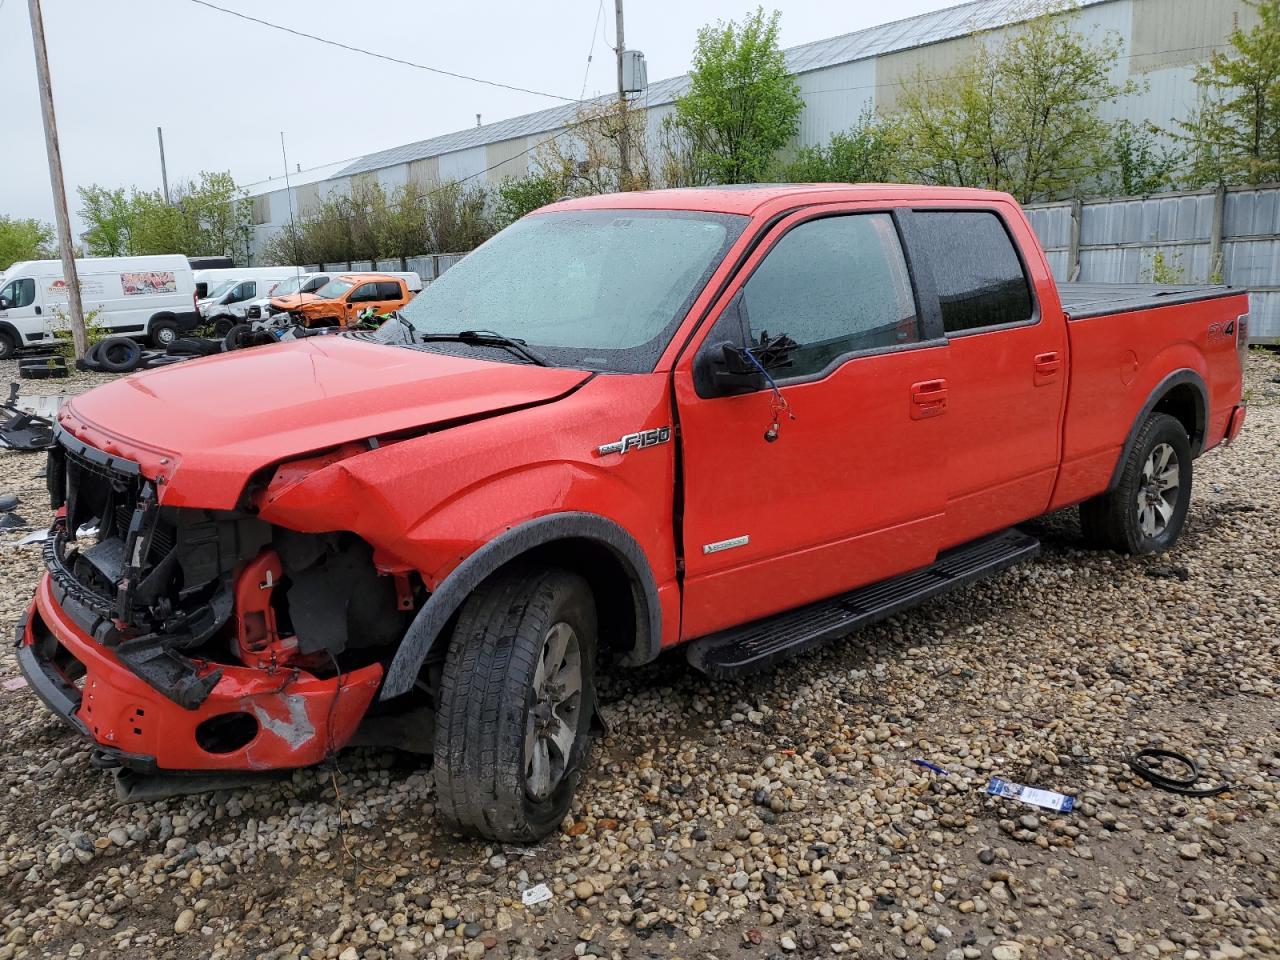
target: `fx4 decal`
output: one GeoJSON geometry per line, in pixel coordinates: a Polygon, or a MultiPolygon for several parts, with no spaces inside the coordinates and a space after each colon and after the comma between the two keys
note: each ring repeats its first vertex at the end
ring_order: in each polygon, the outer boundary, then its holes
{"type": "Polygon", "coordinates": [[[613,453],[624,454],[631,450],[641,449],[665,443],[670,440],[671,432],[670,425],[662,427],[625,435],[617,441],[598,446],[597,453],[602,456],[613,453]]]}

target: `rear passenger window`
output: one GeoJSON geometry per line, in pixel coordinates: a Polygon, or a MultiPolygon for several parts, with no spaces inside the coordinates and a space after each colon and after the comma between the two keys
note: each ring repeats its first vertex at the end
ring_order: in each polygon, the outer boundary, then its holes
{"type": "Polygon", "coordinates": [[[923,251],[931,266],[940,302],[944,331],[952,333],[993,326],[1023,323],[1031,318],[1033,307],[1028,282],[1012,241],[1001,220],[995,213],[986,211],[916,211],[913,218],[923,251]]]}
{"type": "Polygon", "coordinates": [[[379,283],[380,293],[379,299],[391,300],[400,298],[401,293],[399,284],[393,281],[383,282],[379,283]]]}
{"type": "Polygon", "coordinates": [[[800,224],[780,239],[744,285],[744,300],[752,341],[785,334],[800,345],[792,354],[792,365],[780,371],[783,378],[799,377],[818,373],[843,354],[916,342],[921,338],[909,276],[892,217],[887,214],[861,214],[825,218],[800,224]]]}

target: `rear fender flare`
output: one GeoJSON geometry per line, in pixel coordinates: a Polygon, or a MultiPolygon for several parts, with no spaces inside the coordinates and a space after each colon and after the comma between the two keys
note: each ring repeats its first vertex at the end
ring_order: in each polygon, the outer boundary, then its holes
{"type": "Polygon", "coordinates": [[[380,698],[386,701],[409,691],[452,616],[481,583],[501,567],[535,548],[561,540],[590,540],[609,548],[629,574],[635,611],[636,636],[633,645],[621,662],[628,664],[646,663],[658,655],[662,632],[661,609],[653,574],[643,549],[625,529],[608,518],[591,513],[575,512],[543,516],[506,531],[470,555],[444,579],[419,610],[401,642],[387,672],[380,698]]]}
{"type": "Polygon", "coordinates": [[[1173,388],[1186,384],[1193,387],[1196,400],[1195,420],[1196,426],[1189,438],[1193,458],[1198,457],[1202,451],[1206,436],[1209,405],[1207,388],[1203,379],[1196,371],[1184,368],[1170,373],[1159,382],[1151,392],[1131,426],[1107,487],[1107,492],[1114,491],[1119,484],[1125,465],[1144,422],[1155,408],[1173,388]]]}

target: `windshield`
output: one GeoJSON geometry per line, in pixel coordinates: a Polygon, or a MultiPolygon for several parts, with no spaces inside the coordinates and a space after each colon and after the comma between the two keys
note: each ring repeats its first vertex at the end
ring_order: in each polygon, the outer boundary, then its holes
{"type": "Polygon", "coordinates": [[[336,299],[353,287],[354,283],[341,279],[334,279],[316,291],[316,296],[321,299],[336,299]]]}
{"type": "Polygon", "coordinates": [[[283,296],[297,292],[307,278],[304,276],[295,276],[286,279],[277,284],[271,292],[271,296],[283,296]]]}
{"type": "Polygon", "coordinates": [[[207,292],[207,298],[210,299],[220,296],[225,293],[240,281],[233,279],[226,279],[215,283],[209,286],[207,292]]]}
{"type": "MultiPolygon", "coordinates": [[[[627,372],[650,371],[676,327],[717,264],[745,226],[747,217],[671,210],[592,210],[532,215],[516,222],[467,256],[400,310],[419,335],[484,329],[526,342],[557,364],[627,372]]],[[[515,358],[500,348],[433,342],[423,348],[481,355],[498,359],[515,358]]]]}

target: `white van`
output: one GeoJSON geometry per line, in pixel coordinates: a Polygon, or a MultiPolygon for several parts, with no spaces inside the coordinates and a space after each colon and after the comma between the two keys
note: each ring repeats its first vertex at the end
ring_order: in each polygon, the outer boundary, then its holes
{"type": "MultiPolygon", "coordinates": [[[[194,278],[186,257],[179,255],[76,259],[83,308],[87,316],[97,311],[91,322],[114,333],[150,338],[157,346],[165,346],[197,324],[194,278]]],[[[4,274],[0,292],[0,359],[9,358],[19,349],[53,342],[55,330],[70,328],[66,284],[60,259],[14,263],[4,274]]]]}
{"type": "Polygon", "coordinates": [[[225,333],[232,326],[246,319],[250,304],[262,298],[270,298],[278,286],[298,274],[279,272],[289,268],[273,268],[268,275],[248,276],[240,275],[233,285],[220,294],[198,302],[197,308],[204,323],[213,323],[216,332],[225,333]]]}
{"type": "Polygon", "coordinates": [[[212,290],[218,282],[230,279],[239,280],[250,279],[279,280],[305,271],[301,267],[293,266],[251,268],[249,267],[200,269],[194,271],[194,278],[198,300],[205,300],[211,297],[212,290]]]}

